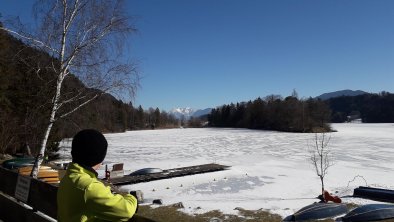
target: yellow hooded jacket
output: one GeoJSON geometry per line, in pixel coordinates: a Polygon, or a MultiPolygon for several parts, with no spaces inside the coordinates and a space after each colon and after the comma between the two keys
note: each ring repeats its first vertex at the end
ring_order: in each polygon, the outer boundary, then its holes
{"type": "Polygon", "coordinates": [[[65,175],[61,180],[57,194],[58,215],[58,222],[75,222],[120,221],[128,221],[135,213],[137,206],[137,201],[135,197],[129,194],[123,196],[119,194],[112,194],[110,189],[97,179],[97,173],[96,173],[84,168],[76,163],[71,163],[69,166],[65,175]]]}

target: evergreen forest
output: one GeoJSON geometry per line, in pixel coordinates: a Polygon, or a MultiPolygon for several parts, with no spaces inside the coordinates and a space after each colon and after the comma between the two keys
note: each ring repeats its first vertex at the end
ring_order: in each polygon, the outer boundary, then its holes
{"type": "Polygon", "coordinates": [[[329,123],[342,123],[357,120],[364,123],[394,123],[394,94],[385,91],[378,93],[368,93],[356,96],[341,96],[332,98],[325,100],[311,98],[307,99],[299,99],[296,92],[284,99],[280,96],[276,95],[267,96],[265,99],[258,98],[253,101],[243,102],[235,104],[224,105],[213,110],[208,117],[209,125],[213,127],[232,127],[256,129],[274,130],[292,132],[309,132],[330,131],[329,123]]]}
{"type": "Polygon", "coordinates": [[[209,117],[209,125],[215,127],[234,127],[255,129],[274,130],[290,132],[312,132],[331,131],[328,123],[330,119],[330,110],[326,103],[320,100],[311,99],[305,100],[299,100],[293,92],[293,96],[289,96],[284,99],[280,96],[271,95],[266,97],[265,99],[258,98],[253,101],[245,102],[234,104],[226,105],[212,110],[211,114],[209,117]]]}
{"type": "Polygon", "coordinates": [[[382,93],[373,94],[369,93],[361,95],[355,96],[343,96],[330,99],[326,101],[332,111],[331,122],[336,123],[340,123],[350,121],[353,119],[358,118],[364,123],[394,123],[394,94],[387,92],[380,92],[382,93]]]}

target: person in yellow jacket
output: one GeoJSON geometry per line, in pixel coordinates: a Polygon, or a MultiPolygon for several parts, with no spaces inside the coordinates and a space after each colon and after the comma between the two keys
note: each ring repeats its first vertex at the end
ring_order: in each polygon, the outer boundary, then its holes
{"type": "Polygon", "coordinates": [[[110,189],[97,179],[97,174],[96,170],[100,167],[106,155],[108,145],[104,135],[95,130],[87,129],[79,132],[74,136],[71,149],[72,161],[68,167],[65,175],[62,179],[59,186],[57,195],[58,213],[58,222],[70,222],[79,221],[83,222],[110,221],[127,221],[132,218],[136,211],[138,206],[137,199],[133,196],[129,194],[113,194],[110,189]]]}

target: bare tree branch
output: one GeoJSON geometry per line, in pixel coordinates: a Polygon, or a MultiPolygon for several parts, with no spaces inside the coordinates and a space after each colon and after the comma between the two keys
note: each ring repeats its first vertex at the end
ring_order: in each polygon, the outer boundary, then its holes
{"type": "Polygon", "coordinates": [[[58,52],[57,50],[47,45],[43,42],[34,38],[27,36],[15,31],[2,27],[0,27],[0,30],[3,30],[10,33],[15,35],[24,39],[32,42],[38,45],[39,46],[46,48],[54,52],[58,52]]]}
{"type": "Polygon", "coordinates": [[[80,104],[76,107],[70,111],[61,115],[61,116],[56,119],[56,120],[64,118],[73,113],[87,104],[95,99],[100,95],[98,94],[96,95],[91,98],[80,104]]]}

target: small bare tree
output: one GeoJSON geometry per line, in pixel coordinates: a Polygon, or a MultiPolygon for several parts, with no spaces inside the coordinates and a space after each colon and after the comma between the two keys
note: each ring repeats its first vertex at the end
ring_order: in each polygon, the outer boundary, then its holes
{"type": "Polygon", "coordinates": [[[323,132],[321,133],[315,133],[314,138],[314,144],[312,145],[308,145],[310,156],[310,160],[315,170],[317,175],[320,179],[321,183],[322,195],[324,191],[324,179],[327,174],[328,170],[333,164],[332,160],[331,159],[331,151],[329,146],[328,146],[331,139],[331,134],[327,135],[327,133],[323,132]]]}
{"type": "Polygon", "coordinates": [[[53,125],[56,121],[69,115],[103,94],[108,92],[133,96],[138,85],[139,79],[135,69],[135,65],[123,57],[125,38],[130,33],[136,30],[129,24],[129,18],[125,15],[123,1],[119,0],[37,0],[34,6],[35,17],[37,26],[31,33],[15,27],[8,28],[0,27],[0,28],[22,39],[28,44],[45,52],[53,59],[47,64],[37,64],[34,69],[37,75],[44,71],[54,73],[55,88],[50,86],[52,99],[50,103],[51,109],[46,128],[42,140],[38,157],[30,176],[37,177],[39,167],[43,159],[48,139],[53,125]],[[73,89],[62,87],[65,80],[74,76],[83,82],[87,88],[73,89]]]}

